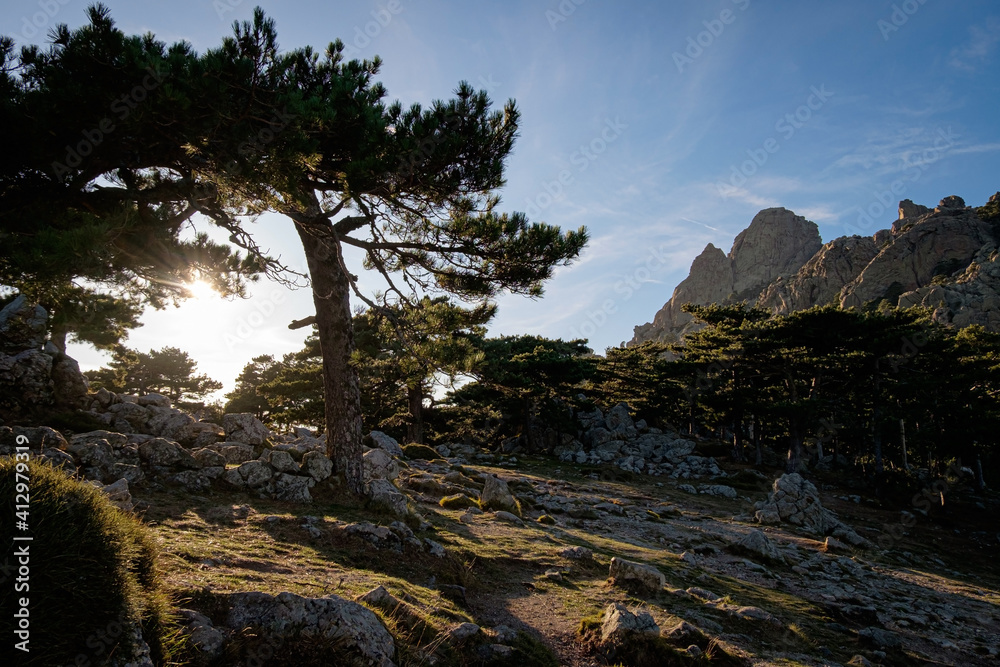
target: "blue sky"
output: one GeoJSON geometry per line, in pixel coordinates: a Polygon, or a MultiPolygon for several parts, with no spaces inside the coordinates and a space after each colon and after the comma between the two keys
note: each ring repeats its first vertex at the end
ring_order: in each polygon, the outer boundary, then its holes
{"type": "MultiPolygon", "coordinates": [[[[818,223],[824,242],[848,233],[872,233],[891,224],[899,198],[930,205],[953,193],[978,206],[1000,188],[1000,6],[994,0],[798,1],[728,0],[614,3],[604,0],[415,1],[299,2],[259,2],[276,21],[282,47],[323,46],[339,36],[360,58],[379,54],[385,62],[380,77],[394,100],[423,103],[449,96],[461,79],[488,90],[498,103],[514,97],[524,117],[503,193],[504,207],[568,229],[586,225],[593,239],[576,264],[558,270],[541,300],[504,296],[492,334],[533,333],[562,338],[587,337],[597,352],[631,338],[633,326],[650,321],[708,242],[727,250],[761,207],[784,206],[818,223]]],[[[287,331],[287,322],[312,313],[309,291],[288,292],[272,284],[259,284],[250,300],[231,302],[206,297],[146,316],[128,343],[143,350],[171,344],[189,352],[202,370],[229,385],[251,356],[297,350],[305,333],[287,331]]],[[[128,33],[151,31],[164,41],[188,40],[200,51],[217,45],[235,21],[249,18],[256,3],[245,0],[175,0],[171,2],[108,0],[114,19],[128,33]]],[[[75,0],[8,0],[0,10],[0,27],[20,43],[41,41],[54,23],[82,24],[86,3],[75,0]]],[[[289,221],[265,216],[252,227],[266,245],[296,267],[304,263],[289,221]]],[[[103,362],[96,352],[79,345],[70,350],[87,369],[103,362]]]]}

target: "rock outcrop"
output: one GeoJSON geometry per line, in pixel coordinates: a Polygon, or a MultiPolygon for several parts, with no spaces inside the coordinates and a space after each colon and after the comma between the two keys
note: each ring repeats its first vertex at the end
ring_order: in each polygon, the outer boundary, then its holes
{"type": "Polygon", "coordinates": [[[904,199],[899,205],[899,218],[890,227],[871,236],[845,236],[821,245],[815,225],[784,209],[767,209],[759,213],[748,228],[738,235],[728,256],[710,244],[694,262],[688,277],[677,286],[670,301],[656,314],[652,322],[636,327],[630,345],[648,341],[677,342],[700,325],[680,309],[686,302],[701,305],[748,301],[779,315],[832,303],[845,307],[864,307],[884,301],[899,307],[918,305],[933,309],[937,321],[963,326],[976,323],[1000,332],[1000,254],[997,247],[1000,218],[1000,192],[982,209],[969,208],[959,196],[945,197],[933,210],[904,199]]]}
{"type": "Polygon", "coordinates": [[[19,295],[0,311],[0,421],[9,422],[30,419],[53,411],[83,408],[87,399],[88,386],[77,362],[46,341],[48,313],[42,306],[30,303],[24,295],[19,295]]]}
{"type": "Polygon", "coordinates": [[[691,316],[680,309],[686,303],[702,305],[754,298],[776,278],[793,276],[822,246],[817,225],[783,208],[764,209],[756,215],[748,228],[737,236],[728,255],[711,244],[694,260],[688,277],[677,286],[670,301],[656,314],[653,322],[636,327],[633,344],[649,340],[678,341],[696,325],[691,316]]]}

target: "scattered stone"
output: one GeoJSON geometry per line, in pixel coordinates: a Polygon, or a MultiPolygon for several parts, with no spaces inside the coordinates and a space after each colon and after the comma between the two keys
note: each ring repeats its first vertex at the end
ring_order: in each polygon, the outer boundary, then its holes
{"type": "Polygon", "coordinates": [[[616,583],[620,585],[624,583],[634,582],[646,589],[653,591],[660,591],[666,585],[665,576],[657,569],[651,566],[615,557],[610,562],[609,577],[616,583]]]}
{"type": "Polygon", "coordinates": [[[638,634],[659,635],[660,629],[650,614],[644,611],[634,615],[624,604],[615,602],[608,605],[603,616],[601,630],[601,640],[602,644],[613,642],[617,643],[622,641],[632,634],[638,634]]]}
{"type": "Polygon", "coordinates": [[[896,649],[902,647],[902,640],[897,634],[874,626],[869,626],[858,631],[858,636],[861,641],[881,650],[892,649],[896,649]]]}
{"type": "Polygon", "coordinates": [[[707,601],[712,601],[719,600],[720,596],[708,590],[698,587],[690,587],[684,592],[694,597],[707,601]]]}
{"type": "Polygon", "coordinates": [[[823,551],[828,552],[844,551],[848,550],[848,546],[842,542],[831,536],[827,536],[824,542],[823,551]]]}
{"type": "Polygon", "coordinates": [[[497,520],[514,525],[523,526],[523,521],[515,515],[506,511],[501,510],[493,512],[492,516],[497,520]]]}
{"type": "Polygon", "coordinates": [[[769,563],[786,563],[785,557],[774,543],[761,530],[753,529],[730,547],[730,551],[759,559],[769,563]]]}
{"type": "Polygon", "coordinates": [[[435,541],[425,538],[424,540],[424,544],[428,552],[435,557],[442,558],[446,557],[447,553],[443,545],[435,541]]]}
{"type": "Polygon", "coordinates": [[[737,490],[729,486],[723,485],[709,485],[705,486],[701,486],[698,493],[714,496],[736,499],[739,496],[737,490]]]}
{"type": "Polygon", "coordinates": [[[447,635],[452,642],[462,642],[480,634],[481,630],[480,626],[469,622],[465,622],[449,630],[447,635]]]}
{"type": "Polygon", "coordinates": [[[109,501],[120,509],[127,512],[131,511],[134,507],[127,480],[123,478],[111,484],[104,486],[101,490],[104,495],[108,497],[109,501]]]}
{"type": "Polygon", "coordinates": [[[510,491],[506,482],[493,475],[488,475],[485,480],[485,484],[480,497],[480,505],[483,510],[503,510],[514,513],[518,513],[519,509],[516,501],[510,491]]]}
{"type": "Polygon", "coordinates": [[[575,546],[571,547],[567,547],[560,552],[560,555],[571,560],[591,560],[593,557],[593,552],[588,548],[580,546],[575,546]]]}
{"type": "Polygon", "coordinates": [[[249,627],[261,629],[265,639],[274,642],[284,642],[298,636],[317,636],[340,643],[344,648],[355,652],[370,664],[380,667],[390,667],[395,653],[395,645],[392,636],[374,612],[359,604],[332,594],[322,598],[306,598],[286,592],[273,596],[260,592],[232,593],[228,596],[229,610],[224,625],[238,631],[249,627]]]}

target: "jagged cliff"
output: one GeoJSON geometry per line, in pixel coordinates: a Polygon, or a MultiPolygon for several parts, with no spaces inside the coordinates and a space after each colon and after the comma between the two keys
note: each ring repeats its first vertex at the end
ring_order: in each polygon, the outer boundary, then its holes
{"type": "Polygon", "coordinates": [[[992,217],[1000,208],[1000,193],[995,194],[984,209],[969,208],[959,196],[946,197],[932,210],[905,199],[899,204],[899,219],[887,230],[881,230],[870,237],[854,236],[837,238],[823,245],[815,224],[783,208],[765,209],[756,215],[748,228],[738,235],[728,256],[710,243],[694,261],[688,277],[677,286],[671,298],[649,323],[635,327],[632,345],[651,340],[676,342],[698,325],[680,308],[686,303],[703,304],[748,301],[780,314],[835,302],[844,307],[862,307],[885,300],[894,305],[931,307],[939,321],[964,326],[977,323],[1000,331],[1000,253],[997,249],[997,221],[992,217]],[[990,221],[983,221],[979,211],[990,210],[990,221]]]}

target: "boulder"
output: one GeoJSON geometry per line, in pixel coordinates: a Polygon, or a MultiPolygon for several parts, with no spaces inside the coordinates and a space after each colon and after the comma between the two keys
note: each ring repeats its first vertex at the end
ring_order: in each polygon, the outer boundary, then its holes
{"type": "Polygon", "coordinates": [[[208,447],[192,451],[192,456],[199,465],[203,467],[225,466],[227,462],[225,457],[217,451],[207,448],[208,447]]]}
{"type": "Polygon", "coordinates": [[[611,561],[609,572],[609,577],[618,584],[626,584],[635,583],[645,589],[657,592],[663,589],[666,583],[664,575],[655,567],[615,557],[611,561]]]}
{"type": "Polygon", "coordinates": [[[41,351],[46,338],[48,314],[44,307],[30,303],[24,294],[20,294],[0,311],[0,353],[9,355],[13,355],[28,350],[41,351]]]}
{"type": "Polygon", "coordinates": [[[731,550],[738,553],[760,560],[771,563],[784,563],[786,559],[773,542],[761,530],[753,529],[732,545],[731,550]]]}
{"type": "Polygon", "coordinates": [[[333,469],[333,463],[325,454],[319,451],[310,451],[303,455],[301,466],[301,472],[308,475],[318,482],[327,479],[332,475],[333,469]]]}
{"type": "Polygon", "coordinates": [[[608,605],[602,618],[601,639],[602,644],[623,642],[627,640],[629,635],[638,634],[659,635],[660,629],[651,615],[644,611],[634,615],[626,606],[617,602],[608,605]]]}
{"type": "Polygon", "coordinates": [[[262,445],[271,433],[264,424],[251,413],[231,413],[223,416],[223,422],[222,426],[225,432],[227,440],[255,446],[262,445]]]}
{"type": "Polygon", "coordinates": [[[270,481],[270,491],[272,496],[278,500],[309,503],[313,500],[308,490],[317,482],[312,477],[287,474],[279,471],[270,481]]]}
{"type": "Polygon", "coordinates": [[[64,354],[56,353],[53,357],[51,376],[52,382],[53,400],[56,406],[66,409],[82,409],[87,407],[89,385],[76,360],[64,354]]]}
{"type": "Polygon", "coordinates": [[[382,449],[372,449],[364,453],[363,458],[363,474],[366,482],[375,479],[380,479],[395,480],[399,475],[399,466],[395,459],[386,451],[382,449]]]}
{"type": "Polygon", "coordinates": [[[258,628],[266,639],[277,644],[292,641],[298,636],[317,637],[336,642],[346,651],[353,653],[367,664],[379,667],[392,667],[395,653],[395,645],[392,636],[373,611],[359,604],[334,595],[318,598],[306,598],[286,592],[274,596],[261,592],[233,593],[228,596],[229,609],[224,625],[234,630],[258,628]]]}
{"type": "Polygon", "coordinates": [[[169,397],[156,393],[151,393],[144,395],[138,397],[138,405],[146,407],[147,406],[154,406],[168,409],[172,407],[171,399],[169,397]]]}
{"type": "Polygon", "coordinates": [[[125,479],[120,479],[115,482],[104,486],[101,490],[104,495],[109,499],[109,501],[120,509],[127,512],[132,510],[134,506],[132,500],[127,480],[125,479]]]}
{"type": "Polygon", "coordinates": [[[372,431],[366,440],[366,444],[374,448],[382,449],[390,455],[395,457],[399,457],[403,456],[403,451],[399,444],[395,439],[380,431],[372,431]]]}
{"type": "Polygon", "coordinates": [[[826,535],[841,525],[835,514],[822,506],[815,486],[797,473],[784,474],[774,482],[773,490],[767,501],[758,503],[756,515],[757,520],[762,523],[773,522],[775,515],[781,521],[790,523],[821,535],[826,535]]]}
{"type": "Polygon", "coordinates": [[[177,466],[189,468],[197,468],[201,466],[190,453],[175,442],[162,438],[155,438],[140,444],[138,450],[140,459],[145,463],[154,466],[168,467],[177,466]]]}
{"type": "Polygon", "coordinates": [[[624,403],[619,403],[608,412],[605,418],[605,426],[616,439],[631,439],[637,437],[637,430],[629,412],[628,406],[624,403]]]}
{"type": "Polygon", "coordinates": [[[228,470],[222,476],[223,480],[234,486],[254,488],[260,487],[267,483],[274,475],[273,469],[267,464],[261,461],[248,461],[237,468],[228,470]]]}
{"type": "Polygon", "coordinates": [[[285,451],[276,450],[269,450],[264,452],[261,459],[267,462],[279,473],[297,474],[300,470],[300,466],[294,459],[291,454],[285,451]]]}
{"type": "Polygon", "coordinates": [[[388,510],[397,516],[406,516],[408,512],[406,498],[390,481],[383,479],[375,479],[365,484],[365,495],[369,497],[374,505],[382,507],[388,510]]]}
{"type": "Polygon", "coordinates": [[[515,513],[519,513],[519,507],[514,497],[511,493],[505,481],[500,479],[494,475],[487,475],[485,479],[485,484],[480,497],[480,505],[483,510],[503,510],[515,513]]]}

